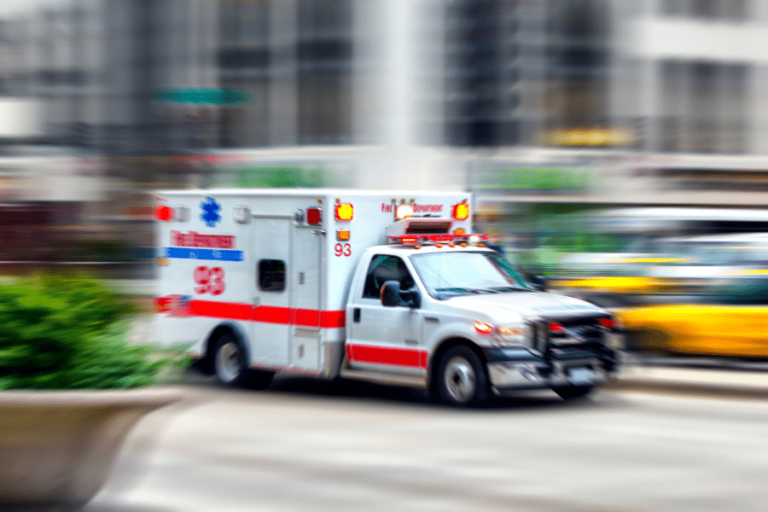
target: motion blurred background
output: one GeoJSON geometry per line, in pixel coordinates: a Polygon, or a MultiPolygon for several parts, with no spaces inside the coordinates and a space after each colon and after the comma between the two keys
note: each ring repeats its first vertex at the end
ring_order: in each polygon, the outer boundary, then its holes
{"type": "Polygon", "coordinates": [[[552,287],[616,308],[676,303],[759,304],[766,302],[761,275],[768,271],[768,242],[747,234],[768,232],[768,133],[768,3],[754,0],[386,0],[2,0],[0,8],[0,266],[6,271],[49,265],[90,264],[111,277],[150,278],[154,275],[153,190],[215,186],[321,186],[389,189],[471,190],[479,224],[524,270],[549,276],[552,287]]]}

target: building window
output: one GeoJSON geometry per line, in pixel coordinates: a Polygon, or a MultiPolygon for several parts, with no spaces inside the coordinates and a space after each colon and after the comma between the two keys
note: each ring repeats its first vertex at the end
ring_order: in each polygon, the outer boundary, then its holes
{"type": "Polygon", "coordinates": [[[748,0],[663,0],[660,5],[660,10],[662,15],[727,21],[742,22],[748,20],[748,0]]]}
{"type": "Polygon", "coordinates": [[[746,150],[746,125],[747,115],[746,106],[748,75],[746,65],[723,64],[708,62],[687,62],[667,61],[661,63],[658,111],[663,115],[658,120],[658,150],[666,152],[683,151],[706,153],[739,153],[746,150]]]}

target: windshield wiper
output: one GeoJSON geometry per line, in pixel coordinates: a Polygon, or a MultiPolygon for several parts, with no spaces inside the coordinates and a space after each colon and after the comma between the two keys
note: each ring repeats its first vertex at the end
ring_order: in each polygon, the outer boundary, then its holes
{"type": "Polygon", "coordinates": [[[521,291],[519,292],[526,291],[533,291],[533,290],[519,286],[503,286],[501,287],[494,287],[489,289],[490,291],[498,293],[515,291],[516,292],[521,291]]]}
{"type": "Polygon", "coordinates": [[[478,294],[483,292],[483,290],[464,288],[438,288],[434,291],[443,293],[444,292],[450,293],[465,294],[478,294]]]}

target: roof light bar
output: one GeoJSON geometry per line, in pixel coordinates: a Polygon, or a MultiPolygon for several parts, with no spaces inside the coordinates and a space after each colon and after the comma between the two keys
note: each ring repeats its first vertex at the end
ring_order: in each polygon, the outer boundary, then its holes
{"type": "Polygon", "coordinates": [[[469,241],[473,242],[482,240],[486,241],[489,239],[487,235],[479,234],[473,234],[470,236],[465,234],[461,235],[449,234],[430,234],[420,235],[416,236],[410,235],[388,236],[390,243],[397,244],[402,244],[406,245],[418,243],[426,243],[439,244],[447,242],[461,242],[466,244],[469,241]]]}

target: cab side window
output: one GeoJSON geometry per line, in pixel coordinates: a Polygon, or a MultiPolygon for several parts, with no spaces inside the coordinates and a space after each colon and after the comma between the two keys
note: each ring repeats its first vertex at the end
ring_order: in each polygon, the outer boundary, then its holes
{"type": "Polygon", "coordinates": [[[382,286],[387,281],[398,281],[402,290],[406,290],[412,288],[415,283],[403,261],[398,257],[382,255],[375,255],[372,260],[367,273],[362,298],[370,298],[379,299],[382,286]]]}

